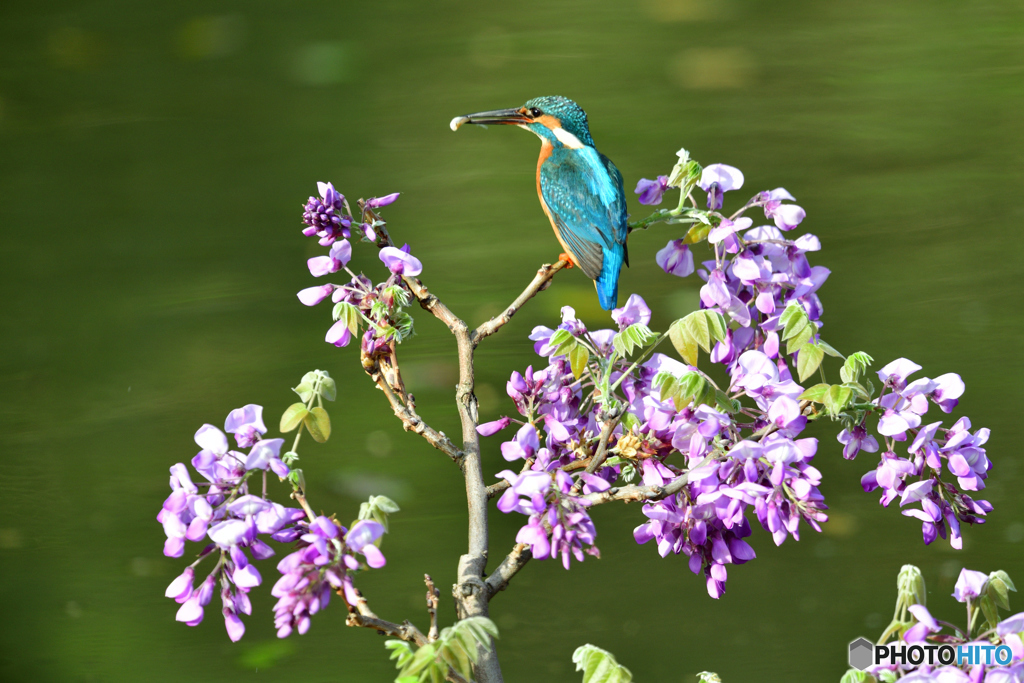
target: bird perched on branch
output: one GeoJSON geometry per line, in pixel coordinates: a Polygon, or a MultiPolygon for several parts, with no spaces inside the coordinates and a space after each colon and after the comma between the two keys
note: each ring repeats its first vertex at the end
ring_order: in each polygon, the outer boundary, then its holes
{"type": "Polygon", "coordinates": [[[608,311],[616,307],[619,273],[624,262],[628,266],[626,205],[621,174],[612,162],[596,149],[588,127],[587,115],[579,105],[563,96],[534,98],[518,108],[480,112],[454,118],[450,124],[453,131],[465,123],[518,125],[540,137],[542,145],[537,168],[537,188],[542,208],[548,217],[559,241],[566,252],[559,257],[577,266],[594,281],[601,307],[608,311]]]}

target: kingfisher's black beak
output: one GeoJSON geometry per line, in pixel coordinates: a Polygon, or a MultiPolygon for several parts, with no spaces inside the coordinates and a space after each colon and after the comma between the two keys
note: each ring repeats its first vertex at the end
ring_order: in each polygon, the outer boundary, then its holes
{"type": "Polygon", "coordinates": [[[488,111],[456,117],[449,123],[451,128],[454,132],[462,125],[467,123],[474,124],[482,124],[515,125],[526,123],[530,123],[532,120],[524,114],[522,110],[518,108],[488,111]]]}

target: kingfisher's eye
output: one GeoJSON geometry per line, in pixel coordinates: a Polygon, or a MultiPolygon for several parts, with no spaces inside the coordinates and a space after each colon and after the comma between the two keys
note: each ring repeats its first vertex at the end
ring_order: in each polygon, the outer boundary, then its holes
{"type": "Polygon", "coordinates": [[[535,107],[530,109],[530,114],[533,118],[537,118],[541,115],[541,111],[537,108],[535,107]]]}

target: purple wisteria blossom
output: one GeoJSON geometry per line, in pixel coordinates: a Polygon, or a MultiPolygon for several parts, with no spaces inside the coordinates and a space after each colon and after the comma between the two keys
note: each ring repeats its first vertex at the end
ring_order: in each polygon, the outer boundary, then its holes
{"type": "Polygon", "coordinates": [[[234,434],[237,443],[240,448],[250,448],[268,431],[262,419],[262,406],[250,404],[230,412],[226,420],[224,430],[228,433],[234,434]]]}
{"type": "Polygon", "coordinates": [[[337,239],[350,237],[350,230],[352,218],[347,212],[344,196],[337,192],[331,183],[317,182],[320,198],[311,196],[304,207],[303,222],[307,226],[302,233],[308,236],[319,236],[321,246],[331,246],[337,239]]]}
{"type": "Polygon", "coordinates": [[[279,598],[274,608],[277,636],[282,639],[297,630],[300,635],[306,633],[310,625],[310,617],[328,605],[332,591],[340,590],[349,605],[355,606],[360,599],[352,584],[351,574],[362,566],[354,554],[364,554],[370,567],[377,568],[385,565],[384,557],[374,543],[385,531],[376,521],[360,520],[349,530],[323,515],[313,520],[299,524],[306,528],[297,545],[298,549],[280,561],[277,568],[282,575],[273,587],[272,596],[279,598]]]}
{"type": "Polygon", "coordinates": [[[671,241],[656,254],[656,263],[667,273],[681,277],[685,277],[694,272],[694,261],[692,252],[682,239],[671,241]]]}
{"type": "Polygon", "coordinates": [[[638,183],[635,189],[635,194],[639,195],[638,199],[639,203],[646,205],[659,205],[662,201],[663,195],[668,188],[668,177],[663,175],[659,175],[656,180],[641,179],[638,183]]]}
{"type": "Polygon", "coordinates": [[[378,197],[371,198],[366,201],[366,207],[373,209],[380,208],[394,203],[400,195],[400,193],[393,193],[377,198],[378,197]]]}
{"type": "Polygon", "coordinates": [[[704,168],[700,179],[697,184],[700,188],[708,193],[707,206],[708,210],[717,210],[722,208],[724,192],[741,188],[744,182],[744,176],[740,170],[724,164],[713,164],[704,168]]]}
{"type": "Polygon", "coordinates": [[[400,249],[393,247],[386,247],[380,250],[379,255],[380,259],[394,274],[399,275],[418,276],[423,270],[422,264],[418,259],[410,254],[408,243],[400,249]]]}
{"type": "Polygon", "coordinates": [[[624,329],[636,323],[642,324],[646,326],[650,323],[652,313],[643,298],[636,294],[631,294],[624,306],[613,310],[611,314],[612,319],[618,326],[620,330],[624,329]]]}
{"type": "Polygon", "coordinates": [[[170,468],[171,495],[166,499],[157,517],[167,537],[163,553],[170,557],[182,557],[186,540],[200,543],[205,537],[211,542],[200,552],[200,558],[169,585],[165,594],[182,605],[175,619],[193,626],[202,621],[204,608],[212,598],[216,585],[220,583],[225,625],[230,638],[237,641],[245,631],[239,615],[252,612],[247,592],[262,583],[262,576],[249,559],[262,560],[275,553],[259,536],[263,535],[279,541],[291,540],[295,523],[304,515],[303,510],[287,508],[248,493],[248,479],[255,472],[268,469],[282,477],[289,475],[289,468],[278,458],[283,439],[262,440],[259,436],[267,431],[262,420],[262,406],[251,404],[230,412],[225,424],[226,429],[234,434],[240,448],[250,448],[248,454],[230,450],[226,434],[212,425],[204,425],[195,433],[195,440],[202,450],[191,460],[194,468],[207,482],[195,485],[187,467],[181,462],[170,468]],[[193,588],[195,568],[207,555],[219,558],[214,568],[198,588],[193,588]]]}

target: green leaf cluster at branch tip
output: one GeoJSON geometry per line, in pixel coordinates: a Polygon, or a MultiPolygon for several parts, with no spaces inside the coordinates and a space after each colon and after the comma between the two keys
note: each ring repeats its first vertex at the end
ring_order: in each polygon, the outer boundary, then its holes
{"type": "Polygon", "coordinates": [[[467,681],[471,679],[472,667],[479,659],[481,650],[491,650],[491,638],[498,638],[498,629],[491,620],[484,617],[468,617],[441,631],[437,640],[423,645],[415,649],[407,642],[399,640],[386,640],[385,647],[392,651],[390,658],[394,660],[399,671],[396,683],[440,683],[448,678],[450,668],[467,681]]]}
{"type": "Polygon", "coordinates": [[[576,671],[583,671],[582,683],[630,683],[633,679],[632,674],[627,668],[618,663],[613,654],[591,644],[587,644],[576,649],[573,654],[572,659],[576,666],[576,671]]]}
{"type": "Polygon", "coordinates": [[[712,341],[719,342],[726,340],[727,324],[721,313],[710,310],[699,310],[691,313],[673,323],[669,329],[669,335],[671,342],[685,362],[693,366],[697,366],[698,354],[698,347],[709,354],[712,347],[712,341]]]}

